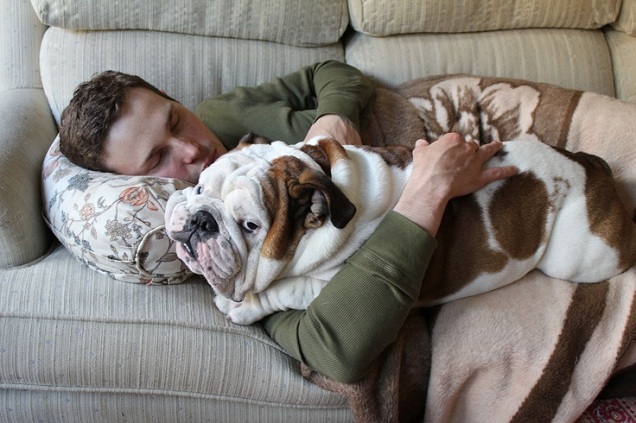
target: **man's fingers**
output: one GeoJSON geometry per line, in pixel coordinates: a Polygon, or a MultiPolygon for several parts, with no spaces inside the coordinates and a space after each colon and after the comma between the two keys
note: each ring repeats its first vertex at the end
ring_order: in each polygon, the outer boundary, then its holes
{"type": "Polygon", "coordinates": [[[504,166],[502,167],[496,167],[487,169],[482,172],[482,179],[485,185],[489,184],[488,183],[503,179],[513,176],[518,173],[518,168],[514,166],[504,166]]]}
{"type": "Polygon", "coordinates": [[[489,159],[497,153],[503,147],[503,143],[500,141],[493,141],[491,142],[483,145],[479,148],[479,152],[481,153],[485,160],[489,159]]]}
{"type": "MultiPolygon", "coordinates": [[[[518,173],[518,169],[514,166],[503,166],[499,167],[495,167],[483,170],[481,176],[484,186],[492,182],[511,177],[518,173]]],[[[499,151],[502,149],[503,145],[502,141],[495,141],[481,146],[479,153],[483,156],[484,163],[494,156],[499,151]]]]}
{"type": "Polygon", "coordinates": [[[423,146],[427,146],[430,144],[424,139],[418,139],[415,144],[415,147],[423,146]]]}

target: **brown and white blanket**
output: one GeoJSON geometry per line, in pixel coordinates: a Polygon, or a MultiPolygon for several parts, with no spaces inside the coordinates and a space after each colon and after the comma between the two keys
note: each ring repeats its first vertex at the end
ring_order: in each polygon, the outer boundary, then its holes
{"type": "MultiPolygon", "coordinates": [[[[319,386],[346,395],[357,422],[423,421],[428,422],[575,422],[596,398],[603,395],[636,396],[636,267],[605,282],[581,285],[549,278],[536,270],[508,287],[433,308],[413,310],[394,344],[377,361],[364,379],[354,384],[341,384],[303,367],[303,374],[319,386]]],[[[418,137],[433,141],[446,132],[455,131],[481,143],[518,138],[523,135],[574,151],[584,151],[603,157],[611,167],[622,199],[630,212],[636,211],[636,105],[600,95],[518,80],[457,75],[420,79],[405,84],[394,91],[379,89],[373,116],[363,138],[368,145],[413,144],[418,137]]]]}

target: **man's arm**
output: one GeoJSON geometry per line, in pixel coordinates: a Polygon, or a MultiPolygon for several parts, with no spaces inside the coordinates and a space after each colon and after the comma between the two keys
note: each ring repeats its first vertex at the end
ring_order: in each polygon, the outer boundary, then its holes
{"type": "Polygon", "coordinates": [[[353,382],[363,376],[373,361],[391,343],[395,341],[398,332],[405,320],[412,305],[419,295],[420,284],[437,242],[422,229],[399,214],[393,212],[387,215],[370,239],[347,261],[343,268],[323,289],[306,310],[280,312],[263,319],[264,326],[269,335],[292,356],[317,371],[342,382],[353,382]]]}
{"type": "Polygon", "coordinates": [[[329,115],[342,116],[357,131],[367,121],[375,91],[370,82],[359,70],[343,63],[335,61],[319,63],[257,87],[240,87],[220,96],[205,100],[196,108],[195,112],[229,149],[233,148],[241,137],[251,131],[268,138],[293,143],[303,140],[310,128],[318,118],[329,115]]]}
{"type": "Polygon", "coordinates": [[[372,236],[320,293],[306,311],[281,312],[266,319],[264,325],[269,334],[293,356],[314,370],[340,381],[352,382],[362,377],[372,362],[395,338],[420,290],[420,285],[436,244],[434,238],[448,201],[452,198],[470,193],[495,180],[511,176],[517,172],[515,168],[505,167],[482,170],[483,164],[502,147],[498,142],[480,147],[474,143],[467,143],[457,134],[448,134],[430,145],[424,141],[418,141],[414,153],[413,170],[400,199],[392,211],[381,223],[372,236]]]}

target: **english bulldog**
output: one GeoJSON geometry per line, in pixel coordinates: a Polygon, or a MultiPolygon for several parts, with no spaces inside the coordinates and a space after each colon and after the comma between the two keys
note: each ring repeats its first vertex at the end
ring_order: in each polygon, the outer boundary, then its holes
{"type": "MultiPolygon", "coordinates": [[[[275,311],[306,308],[344,263],[366,240],[397,201],[412,170],[412,151],[405,147],[387,147],[343,146],[333,139],[317,137],[307,142],[289,145],[282,142],[260,143],[258,137],[250,137],[202,172],[198,185],[173,193],[166,206],[166,227],[169,237],[178,243],[177,254],[194,273],[203,275],[216,293],[215,305],[236,324],[250,324],[275,311]]],[[[512,165],[520,170],[516,176],[490,184],[474,194],[454,199],[448,206],[437,236],[438,245],[425,275],[418,305],[428,306],[486,292],[516,281],[533,269],[538,269],[550,276],[574,282],[598,282],[622,272],[636,260],[636,236],[634,223],[617,195],[609,168],[601,158],[583,153],[573,153],[535,141],[516,140],[504,142],[504,148],[487,163],[486,167],[512,165]]]]}

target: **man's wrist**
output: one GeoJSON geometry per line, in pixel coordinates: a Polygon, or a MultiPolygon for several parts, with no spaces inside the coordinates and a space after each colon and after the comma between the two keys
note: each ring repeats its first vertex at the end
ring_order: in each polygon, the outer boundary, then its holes
{"type": "Polygon", "coordinates": [[[438,193],[430,193],[426,195],[421,195],[417,196],[407,195],[403,194],[394,207],[393,210],[415,223],[434,237],[437,233],[446,207],[448,203],[448,199],[444,196],[438,193]]]}
{"type": "Polygon", "coordinates": [[[348,144],[361,145],[360,135],[353,124],[347,117],[334,113],[328,113],[320,116],[316,119],[306,135],[305,140],[308,140],[316,136],[327,136],[335,139],[342,144],[348,144]]]}

